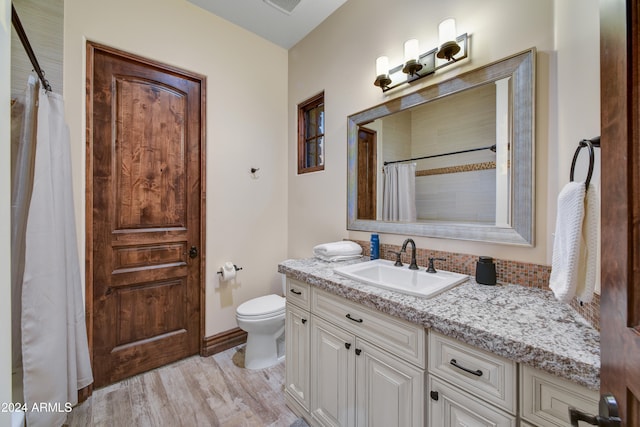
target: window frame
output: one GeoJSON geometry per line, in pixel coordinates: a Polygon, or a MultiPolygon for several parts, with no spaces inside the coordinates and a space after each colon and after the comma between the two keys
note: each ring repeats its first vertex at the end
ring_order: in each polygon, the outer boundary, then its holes
{"type": "Polygon", "coordinates": [[[324,90],[318,94],[298,104],[298,140],[297,144],[298,154],[298,174],[311,173],[309,172],[323,171],[325,166],[325,154],[326,116],[324,96],[324,90]],[[322,164],[309,167],[305,167],[305,160],[307,156],[306,148],[308,139],[305,130],[307,128],[305,118],[307,112],[317,108],[322,105],[323,107],[323,133],[314,135],[313,139],[316,139],[316,150],[318,147],[317,140],[322,137],[322,164]]]}

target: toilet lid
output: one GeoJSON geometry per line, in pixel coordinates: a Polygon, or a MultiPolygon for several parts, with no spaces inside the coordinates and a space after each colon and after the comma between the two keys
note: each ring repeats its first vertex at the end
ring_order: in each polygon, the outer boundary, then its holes
{"type": "Polygon", "coordinates": [[[252,299],[241,304],[237,309],[237,314],[241,316],[260,316],[282,312],[285,310],[286,299],[278,295],[273,294],[252,299]]]}

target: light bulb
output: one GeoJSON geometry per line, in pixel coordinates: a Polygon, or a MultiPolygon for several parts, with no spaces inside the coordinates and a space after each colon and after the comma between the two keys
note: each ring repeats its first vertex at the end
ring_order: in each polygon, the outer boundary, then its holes
{"type": "Polygon", "coordinates": [[[441,45],[447,42],[456,41],[456,32],[455,19],[449,18],[444,20],[440,23],[438,28],[439,34],[439,41],[440,45],[441,45]]]}
{"type": "Polygon", "coordinates": [[[404,62],[406,63],[412,60],[417,61],[419,56],[419,44],[417,39],[410,39],[405,42],[404,47],[404,62]]]}
{"type": "Polygon", "coordinates": [[[388,75],[389,69],[389,60],[387,56],[381,56],[376,59],[376,76],[379,76],[384,75],[384,76],[388,75]]]}

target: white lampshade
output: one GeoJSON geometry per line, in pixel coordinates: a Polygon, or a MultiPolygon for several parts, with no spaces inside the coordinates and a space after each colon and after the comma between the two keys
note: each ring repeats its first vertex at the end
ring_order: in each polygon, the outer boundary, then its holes
{"type": "Polygon", "coordinates": [[[440,45],[441,45],[447,42],[456,41],[456,32],[455,19],[449,18],[444,20],[440,23],[438,28],[439,36],[439,41],[440,45]]]}
{"type": "Polygon", "coordinates": [[[405,63],[411,60],[419,60],[419,44],[417,39],[409,39],[404,44],[404,59],[405,63]]]}
{"type": "Polygon", "coordinates": [[[389,60],[387,56],[381,56],[376,59],[376,76],[387,75],[388,75],[389,71],[389,60]]]}

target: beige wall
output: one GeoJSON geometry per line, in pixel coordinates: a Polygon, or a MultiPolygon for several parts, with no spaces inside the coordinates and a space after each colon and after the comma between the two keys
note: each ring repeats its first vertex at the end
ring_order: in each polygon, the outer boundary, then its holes
{"type": "MultiPolygon", "coordinates": [[[[579,81],[573,78],[582,71],[575,63],[591,62],[597,72],[598,54],[597,0],[485,0],[454,0],[446,2],[403,0],[390,4],[381,0],[350,0],[289,52],[289,164],[295,164],[296,150],[295,118],[296,104],[322,89],[326,93],[326,164],[324,172],[299,176],[293,168],[289,169],[289,228],[288,256],[293,257],[309,257],[313,244],[345,238],[369,240],[369,233],[346,231],[346,134],[347,116],[400,95],[437,82],[443,79],[533,47],[537,47],[536,138],[536,246],[531,248],[444,239],[417,238],[416,243],[421,247],[545,264],[550,264],[557,193],[566,180],[573,152],[579,138],[599,133],[599,88],[596,74],[588,72],[579,81]],[[443,18],[456,17],[458,33],[467,32],[470,36],[470,59],[406,87],[383,94],[373,85],[376,57],[387,54],[392,65],[402,63],[402,43],[409,38],[418,38],[424,51],[437,45],[437,25],[443,18]],[[596,28],[590,24],[595,12],[596,28]],[[581,15],[589,17],[587,23],[581,15]],[[577,50],[572,44],[580,44],[577,50]]],[[[385,234],[381,236],[381,242],[399,244],[406,236],[385,234]]]]}
{"type": "Polygon", "coordinates": [[[206,336],[236,327],[235,308],[245,300],[272,292],[281,292],[281,281],[277,271],[277,263],[286,257],[287,210],[286,175],[287,168],[286,155],[287,51],[268,42],[183,0],[65,0],[64,95],[72,145],[76,208],[82,257],[84,247],[85,133],[85,40],[94,41],[207,76],[206,205],[206,336]],[[217,270],[227,259],[243,267],[235,283],[218,286],[217,270]],[[250,167],[261,168],[255,180],[250,173],[250,167]]]}
{"type": "MultiPolygon", "coordinates": [[[[10,184],[10,127],[10,64],[11,42],[10,0],[0,0],[0,142],[0,195],[0,402],[12,402],[11,357],[11,289],[10,214],[11,197],[10,184]]],[[[0,426],[10,426],[10,414],[0,412],[0,426]]]]}

